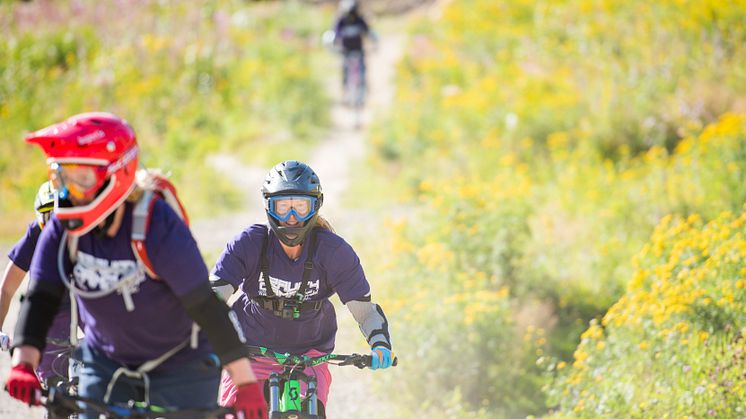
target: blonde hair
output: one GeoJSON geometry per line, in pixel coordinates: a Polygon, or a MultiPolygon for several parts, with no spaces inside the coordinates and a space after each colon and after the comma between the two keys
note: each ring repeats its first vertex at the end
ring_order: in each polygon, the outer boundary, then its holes
{"type": "Polygon", "coordinates": [[[135,187],[134,189],[127,198],[127,202],[138,202],[146,190],[151,190],[155,188],[156,179],[159,177],[166,178],[170,175],[168,173],[164,174],[161,169],[153,169],[141,168],[136,171],[135,180],[135,187]]]}
{"type": "Polygon", "coordinates": [[[320,215],[317,216],[316,225],[318,227],[329,231],[333,233],[335,232],[330,222],[325,218],[320,215]]]}

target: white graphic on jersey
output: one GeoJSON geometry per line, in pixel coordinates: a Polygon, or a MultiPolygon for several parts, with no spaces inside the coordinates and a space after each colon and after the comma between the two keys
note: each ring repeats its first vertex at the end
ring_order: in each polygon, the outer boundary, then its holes
{"type": "Polygon", "coordinates": [[[87,291],[99,291],[116,290],[121,294],[124,292],[128,294],[139,292],[139,284],[146,280],[144,269],[133,260],[124,260],[112,261],[95,257],[80,251],[77,254],[77,262],[73,270],[76,287],[87,291]]]}
{"type": "MultiPolygon", "coordinates": [[[[273,291],[276,296],[290,298],[295,297],[300,287],[302,282],[298,282],[294,284],[289,281],[284,280],[270,276],[269,277],[271,286],[273,291]]],[[[320,279],[315,281],[309,281],[309,282],[305,291],[305,296],[304,300],[308,300],[310,296],[318,295],[320,286],[320,279]]],[[[259,283],[259,294],[263,296],[267,295],[265,283],[260,274],[259,283]]]]}
{"type": "Polygon", "coordinates": [[[347,25],[342,28],[340,32],[340,36],[344,38],[352,38],[362,36],[364,29],[363,25],[354,24],[356,25],[347,25]]]}

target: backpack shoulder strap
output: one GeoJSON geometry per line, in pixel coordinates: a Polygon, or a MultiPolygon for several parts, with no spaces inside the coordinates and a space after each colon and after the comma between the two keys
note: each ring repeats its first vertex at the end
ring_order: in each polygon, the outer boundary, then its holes
{"type": "Polygon", "coordinates": [[[265,225],[264,228],[266,234],[262,242],[262,246],[260,258],[260,274],[265,285],[267,297],[274,297],[275,294],[272,288],[268,273],[269,265],[267,254],[267,250],[269,241],[269,227],[265,225]]]}
{"type": "Polygon", "coordinates": [[[147,254],[147,250],[145,246],[145,241],[153,207],[158,197],[153,190],[145,190],[142,196],[135,206],[132,218],[132,228],[131,243],[133,251],[139,263],[141,263],[147,273],[151,278],[158,279],[158,277],[147,254]]]}
{"type": "MultiPolygon", "coordinates": [[[[308,286],[311,272],[313,269],[313,260],[317,246],[316,234],[315,233],[316,227],[309,232],[309,247],[304,265],[304,270],[302,276],[302,282],[294,297],[301,301],[305,298],[305,291],[308,286]]],[[[263,241],[260,259],[260,272],[267,291],[267,297],[275,297],[274,291],[272,289],[268,273],[269,265],[267,254],[267,249],[269,241],[269,228],[267,227],[267,233],[263,241]]]]}
{"type": "Polygon", "coordinates": [[[187,226],[189,226],[189,219],[186,210],[178,197],[175,186],[165,176],[156,176],[154,179],[154,189],[157,194],[171,207],[187,226]]]}
{"type": "Polygon", "coordinates": [[[297,301],[303,301],[305,298],[305,292],[307,287],[310,280],[310,275],[313,268],[313,261],[315,253],[317,246],[317,239],[316,228],[312,228],[309,234],[309,247],[306,259],[304,263],[304,270],[302,276],[302,282],[296,294],[297,301]]]}
{"type": "Polygon", "coordinates": [[[189,227],[189,219],[186,211],[177,194],[175,186],[169,181],[167,177],[161,174],[157,171],[146,171],[141,172],[147,180],[142,196],[136,204],[133,213],[133,219],[131,243],[135,256],[142,265],[150,277],[155,279],[159,278],[154,269],[147,253],[145,242],[154,204],[159,199],[164,200],[174,211],[185,224],[189,227]]]}

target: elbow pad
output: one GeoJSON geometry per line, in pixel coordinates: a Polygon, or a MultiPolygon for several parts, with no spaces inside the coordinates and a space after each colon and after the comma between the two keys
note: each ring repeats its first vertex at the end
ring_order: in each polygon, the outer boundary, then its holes
{"type": "Polygon", "coordinates": [[[354,300],[347,303],[346,305],[359,325],[361,331],[371,347],[377,346],[381,346],[392,349],[387,320],[380,306],[369,301],[362,301],[354,300]]]}
{"type": "Polygon", "coordinates": [[[51,285],[45,282],[35,281],[24,300],[19,313],[18,321],[16,325],[13,346],[14,347],[25,345],[30,345],[42,351],[46,345],[46,336],[59,309],[63,293],[63,289],[51,285]]]}
{"type": "Polygon", "coordinates": [[[215,294],[217,294],[222,300],[227,302],[231,296],[235,293],[236,289],[233,285],[226,281],[216,276],[210,275],[210,286],[215,294]]]}
{"type": "Polygon", "coordinates": [[[188,314],[200,327],[206,336],[223,365],[227,364],[240,358],[248,356],[248,351],[244,345],[245,339],[237,317],[233,311],[212,292],[207,284],[192,291],[185,296],[181,300],[188,314]]]}

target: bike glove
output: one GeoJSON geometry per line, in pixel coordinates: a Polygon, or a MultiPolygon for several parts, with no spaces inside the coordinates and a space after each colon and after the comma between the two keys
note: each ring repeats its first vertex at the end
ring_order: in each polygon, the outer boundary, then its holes
{"type": "Polygon", "coordinates": [[[5,351],[9,350],[10,346],[10,337],[6,334],[1,331],[0,332],[0,351],[5,351]]]}
{"type": "Polygon", "coordinates": [[[12,368],[6,382],[5,389],[12,397],[22,401],[29,405],[38,406],[41,401],[41,385],[31,365],[27,363],[20,363],[12,368]]]}
{"type": "Polygon", "coordinates": [[[234,408],[236,417],[238,418],[251,419],[266,419],[267,415],[267,409],[262,390],[259,384],[255,382],[241,385],[237,387],[236,399],[232,407],[234,408]]]}
{"type": "Polygon", "coordinates": [[[370,368],[375,370],[376,369],[383,369],[387,368],[391,366],[394,358],[394,356],[391,350],[385,347],[381,346],[377,346],[372,349],[371,353],[372,359],[370,368]]]}

